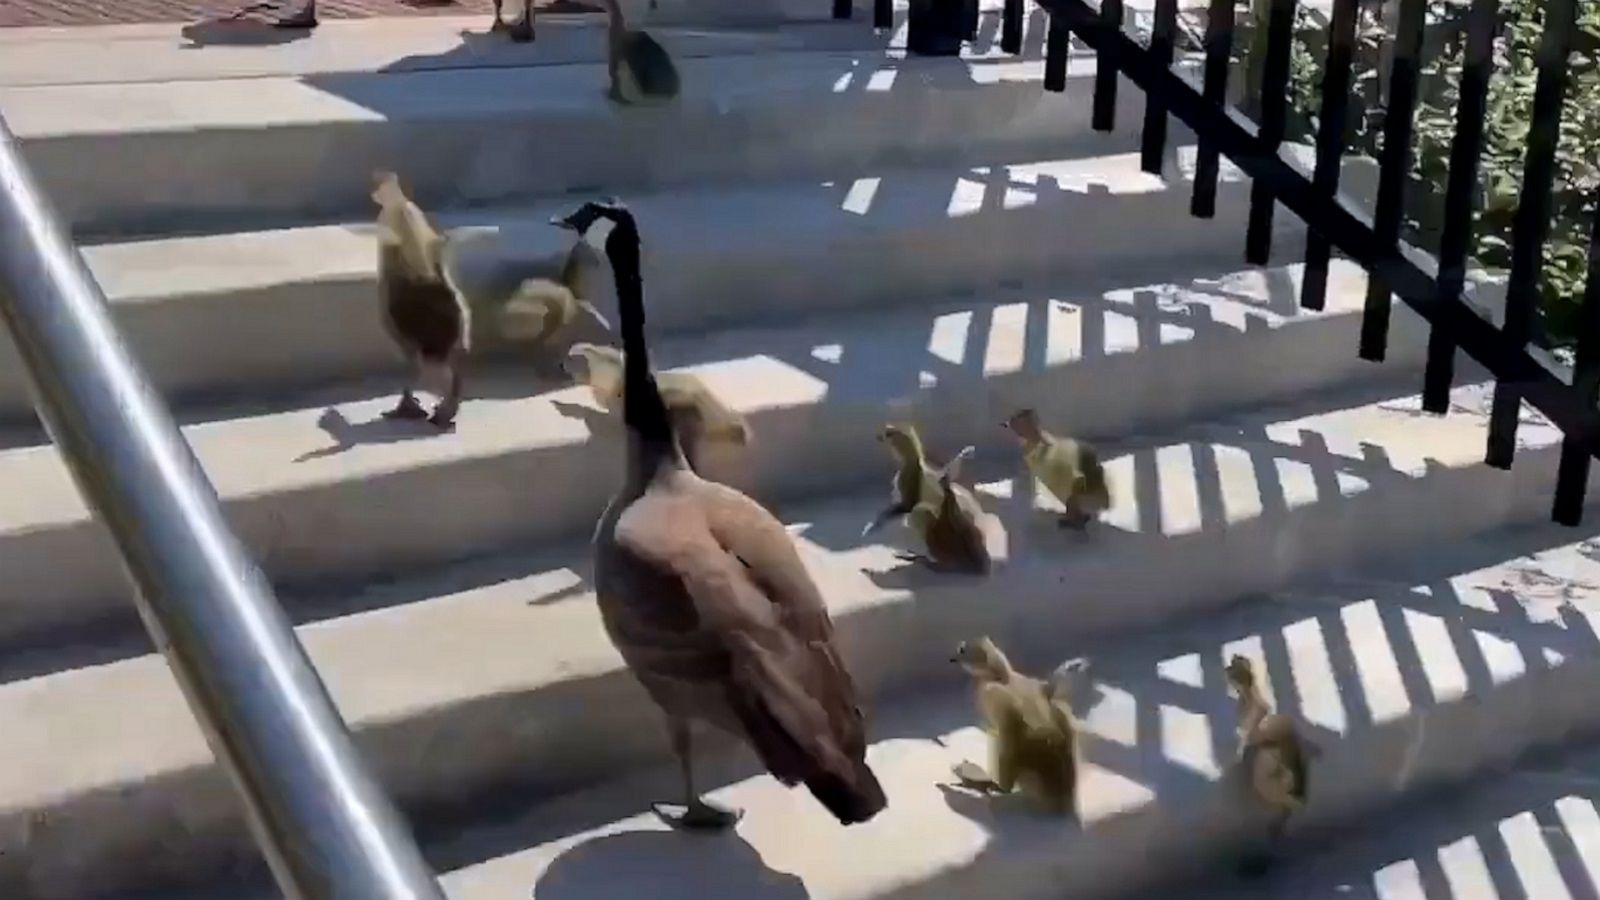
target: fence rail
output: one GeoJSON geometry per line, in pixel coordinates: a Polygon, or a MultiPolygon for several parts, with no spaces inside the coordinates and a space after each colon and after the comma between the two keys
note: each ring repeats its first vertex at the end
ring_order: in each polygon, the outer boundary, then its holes
{"type": "MultiPolygon", "coordinates": [[[[1463,300],[1499,1],[1473,0],[1466,18],[1467,38],[1447,186],[1437,274],[1402,253],[1403,195],[1411,165],[1413,116],[1420,92],[1420,67],[1427,0],[1400,0],[1387,88],[1377,204],[1371,221],[1338,194],[1359,0],[1335,0],[1328,30],[1325,82],[1313,174],[1305,176],[1279,153],[1284,134],[1296,0],[1270,0],[1259,99],[1259,125],[1226,102],[1237,0],[1209,0],[1203,84],[1197,87],[1171,69],[1176,0],[1157,0],[1149,45],[1143,46],[1123,30],[1123,0],[1035,0],[1050,16],[1045,89],[1064,91],[1067,36],[1073,36],[1097,54],[1091,121],[1095,130],[1113,131],[1118,77],[1125,77],[1143,91],[1146,101],[1140,156],[1147,171],[1159,172],[1166,144],[1167,116],[1175,117],[1195,133],[1200,144],[1190,213],[1200,218],[1213,216],[1220,159],[1225,156],[1252,180],[1250,220],[1244,238],[1246,260],[1262,265],[1270,253],[1272,211],[1280,203],[1304,221],[1309,231],[1301,305],[1314,310],[1324,307],[1330,255],[1335,248],[1366,269],[1370,277],[1357,353],[1377,362],[1385,357],[1392,298],[1396,296],[1431,325],[1422,403],[1429,412],[1445,414],[1457,349],[1490,371],[1496,382],[1485,461],[1504,470],[1513,464],[1519,405],[1525,400],[1564,434],[1552,516],[1565,525],[1581,524],[1591,459],[1600,455],[1600,212],[1589,249],[1588,280],[1577,319],[1580,329],[1574,375],[1570,383],[1528,350],[1551,211],[1556,146],[1579,0],[1547,0],[1519,207],[1512,232],[1512,259],[1502,328],[1485,320],[1463,300]]],[[[1000,33],[1010,35],[1022,28],[1022,3],[1005,3],[1000,33]]],[[[911,0],[912,18],[930,8],[964,0],[911,0]]],[[[850,3],[837,0],[834,14],[848,18],[850,3]]],[[[874,25],[893,24],[880,13],[874,25]]]]}

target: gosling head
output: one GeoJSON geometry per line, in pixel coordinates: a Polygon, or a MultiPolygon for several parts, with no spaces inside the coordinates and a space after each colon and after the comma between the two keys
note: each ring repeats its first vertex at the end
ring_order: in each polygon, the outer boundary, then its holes
{"type": "Polygon", "coordinates": [[[880,443],[884,443],[896,457],[903,459],[912,459],[920,452],[920,440],[913,426],[905,425],[889,424],[882,429],[877,438],[880,443]]]}
{"type": "Polygon", "coordinates": [[[1033,408],[1025,408],[1015,412],[1005,421],[1000,424],[1022,440],[1037,440],[1041,434],[1041,427],[1037,413],[1033,408]]]}
{"type": "Polygon", "coordinates": [[[588,201],[567,215],[554,217],[549,221],[558,227],[573,231],[583,240],[598,250],[611,254],[619,241],[629,241],[637,245],[638,237],[636,223],[632,214],[622,202],[613,197],[598,201],[588,201]]]}
{"type": "Polygon", "coordinates": [[[373,173],[371,197],[376,204],[386,209],[395,207],[404,204],[407,200],[400,183],[397,173],[386,170],[378,170],[373,173]]]}
{"type": "Polygon", "coordinates": [[[1248,691],[1253,690],[1255,683],[1253,665],[1249,659],[1241,655],[1233,655],[1225,669],[1225,674],[1232,694],[1241,695],[1248,691]]]}
{"type": "Polygon", "coordinates": [[[1009,674],[1009,663],[996,644],[989,637],[985,636],[974,640],[960,643],[951,659],[975,678],[980,680],[1003,681],[1009,674]]]}
{"type": "Polygon", "coordinates": [[[579,341],[571,346],[562,362],[562,370],[576,382],[584,384],[593,384],[596,379],[608,374],[620,373],[622,365],[623,355],[617,348],[579,341]]]}

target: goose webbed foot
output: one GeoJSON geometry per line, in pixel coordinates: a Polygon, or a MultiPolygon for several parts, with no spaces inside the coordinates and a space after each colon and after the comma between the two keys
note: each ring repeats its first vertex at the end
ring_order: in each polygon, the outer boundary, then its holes
{"type": "Polygon", "coordinates": [[[403,394],[396,407],[383,413],[384,418],[394,420],[420,420],[428,418],[428,413],[409,391],[403,394]]]}
{"type": "Polygon", "coordinates": [[[1081,511],[1074,509],[1068,509],[1059,516],[1058,523],[1059,527],[1085,532],[1092,518],[1081,511]]]}
{"type": "Polygon", "coordinates": [[[312,29],[319,25],[314,2],[309,2],[303,7],[294,13],[275,19],[272,23],[273,27],[283,29],[312,29]]]}
{"type": "Polygon", "coordinates": [[[1240,876],[1246,878],[1259,878],[1269,874],[1273,864],[1273,855],[1266,853],[1253,853],[1243,858],[1236,867],[1236,873],[1240,876]]]}
{"type": "Polygon", "coordinates": [[[697,798],[685,806],[661,803],[652,804],[652,811],[670,827],[678,830],[712,832],[728,830],[742,819],[742,811],[725,808],[711,803],[701,798],[697,798]],[[682,811],[673,812],[674,808],[682,811]]]}
{"type": "Polygon", "coordinates": [[[428,422],[442,432],[454,431],[457,408],[441,404],[428,419],[428,422]]]}

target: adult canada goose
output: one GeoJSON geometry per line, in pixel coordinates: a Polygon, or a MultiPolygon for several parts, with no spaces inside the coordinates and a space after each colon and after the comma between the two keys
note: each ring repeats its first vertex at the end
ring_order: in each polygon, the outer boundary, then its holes
{"type": "Polygon", "coordinates": [[[834,645],[831,618],[786,529],[767,510],[739,491],[698,477],[686,464],[668,410],[651,371],[645,335],[639,235],[632,214],[618,202],[588,203],[555,222],[602,245],[613,269],[625,360],[623,415],[627,436],[624,481],[598,523],[595,539],[595,588],[605,628],[631,670],[665,714],[682,770],[685,810],[674,818],[655,805],[657,815],[686,828],[722,829],[737,822],[738,813],[715,807],[699,796],[693,776],[692,729],[695,722],[709,723],[744,739],[780,783],[803,784],[845,825],[869,820],[886,806],[886,794],[865,761],[865,728],[854,685],[834,645]]]}

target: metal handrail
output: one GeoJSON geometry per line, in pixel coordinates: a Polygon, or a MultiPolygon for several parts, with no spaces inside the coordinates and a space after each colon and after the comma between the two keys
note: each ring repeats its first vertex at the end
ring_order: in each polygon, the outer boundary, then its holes
{"type": "Polygon", "coordinates": [[[162,401],[140,369],[113,322],[103,293],[25,165],[19,146],[0,116],[0,310],[31,382],[37,410],[85,498],[111,532],[135,589],[135,602],[154,643],[166,657],[218,759],[230,773],[259,846],[284,896],[297,900],[444,900],[404,821],[368,771],[265,577],[225,521],[216,494],[162,401]]]}

